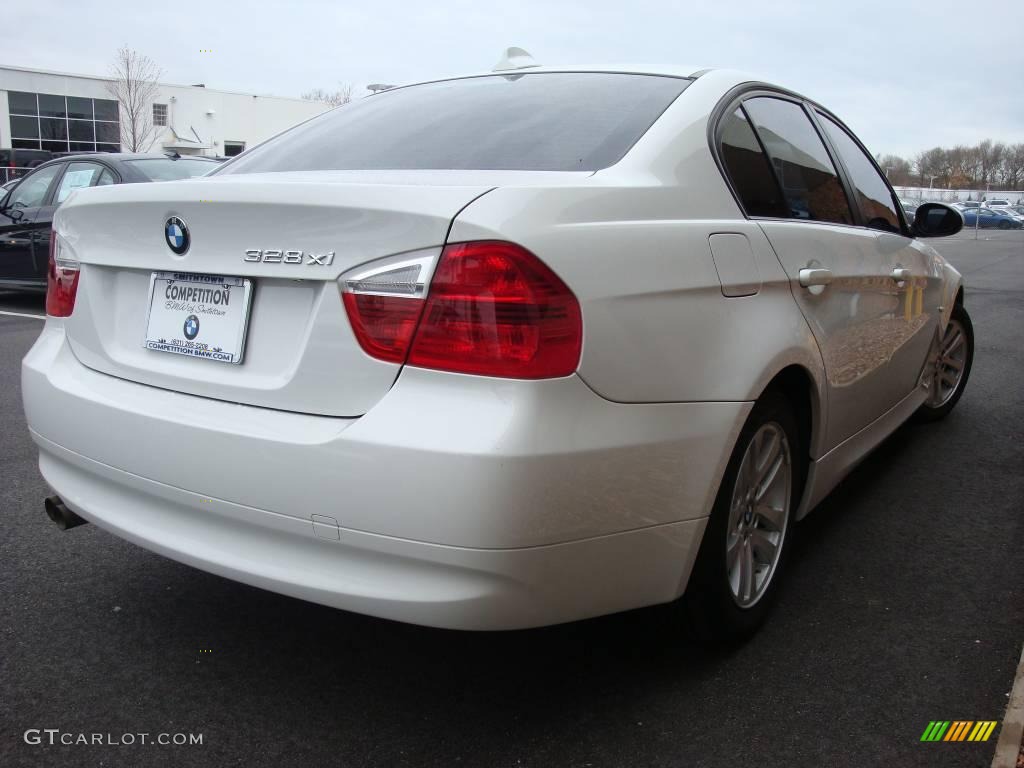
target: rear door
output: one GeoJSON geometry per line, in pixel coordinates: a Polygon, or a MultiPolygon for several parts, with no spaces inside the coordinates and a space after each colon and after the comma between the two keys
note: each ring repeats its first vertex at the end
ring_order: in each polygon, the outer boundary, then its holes
{"type": "Polygon", "coordinates": [[[899,308],[899,297],[891,275],[896,256],[879,248],[877,233],[860,225],[859,211],[849,200],[839,171],[802,101],[780,94],[759,92],[742,99],[742,108],[767,156],[783,201],[783,210],[778,217],[763,217],[759,222],[791,280],[793,293],[821,349],[828,385],[827,446],[835,446],[884,413],[898,401],[903,388],[891,379],[888,363],[898,343],[900,330],[893,321],[899,308]]]}
{"type": "Polygon", "coordinates": [[[16,282],[46,281],[46,254],[39,267],[33,248],[33,242],[38,226],[49,226],[49,218],[44,225],[37,224],[39,211],[47,204],[64,164],[56,163],[35,171],[24,178],[9,195],[0,214],[0,280],[8,280],[16,282]]]}

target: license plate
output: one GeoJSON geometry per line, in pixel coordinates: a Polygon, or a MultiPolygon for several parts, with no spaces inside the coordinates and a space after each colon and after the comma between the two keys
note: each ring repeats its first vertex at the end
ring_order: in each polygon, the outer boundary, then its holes
{"type": "Polygon", "coordinates": [[[242,363],[252,288],[251,280],[237,277],[166,272],[154,272],[151,279],[150,301],[144,345],[149,350],[184,355],[233,364],[242,363]]]}

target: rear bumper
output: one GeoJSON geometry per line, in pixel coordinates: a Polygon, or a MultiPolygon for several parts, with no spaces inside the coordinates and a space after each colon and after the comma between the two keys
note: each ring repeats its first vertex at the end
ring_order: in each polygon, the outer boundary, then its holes
{"type": "Polygon", "coordinates": [[[393,389],[366,416],[353,420],[279,412],[194,397],[127,382],[84,368],[69,351],[60,322],[51,319],[22,366],[25,408],[45,479],[75,512],[122,537],[174,559],[240,581],[315,602],[402,621],[461,629],[505,629],[556,623],[672,600],[683,591],[728,454],[750,406],[744,403],[624,405],[601,400],[576,377],[547,382],[511,382],[407,369],[393,389]]]}

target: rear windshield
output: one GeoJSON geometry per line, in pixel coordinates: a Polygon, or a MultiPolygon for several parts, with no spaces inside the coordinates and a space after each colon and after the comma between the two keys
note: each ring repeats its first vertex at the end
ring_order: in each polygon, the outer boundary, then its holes
{"type": "Polygon", "coordinates": [[[537,73],[489,76],[437,82],[392,90],[352,102],[307,122],[258,147],[223,168],[219,173],[246,173],[317,170],[377,170],[404,169],[592,171],[612,165],[622,157],[691,81],[674,77],[604,73],[537,73]]]}
{"type": "Polygon", "coordinates": [[[125,162],[144,175],[152,181],[166,181],[190,178],[205,175],[220,165],[216,162],[210,160],[188,159],[165,158],[147,158],[127,160],[125,162]]]}

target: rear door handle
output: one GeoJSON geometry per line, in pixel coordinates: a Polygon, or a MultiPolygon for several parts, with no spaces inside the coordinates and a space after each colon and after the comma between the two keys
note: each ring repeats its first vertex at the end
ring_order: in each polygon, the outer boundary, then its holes
{"type": "Polygon", "coordinates": [[[894,268],[891,273],[891,278],[899,282],[903,282],[908,280],[912,277],[911,270],[904,268],[894,268]]]}
{"type": "Polygon", "coordinates": [[[798,280],[802,287],[823,286],[830,284],[833,278],[833,274],[831,270],[822,268],[804,268],[799,270],[798,280]]]}

